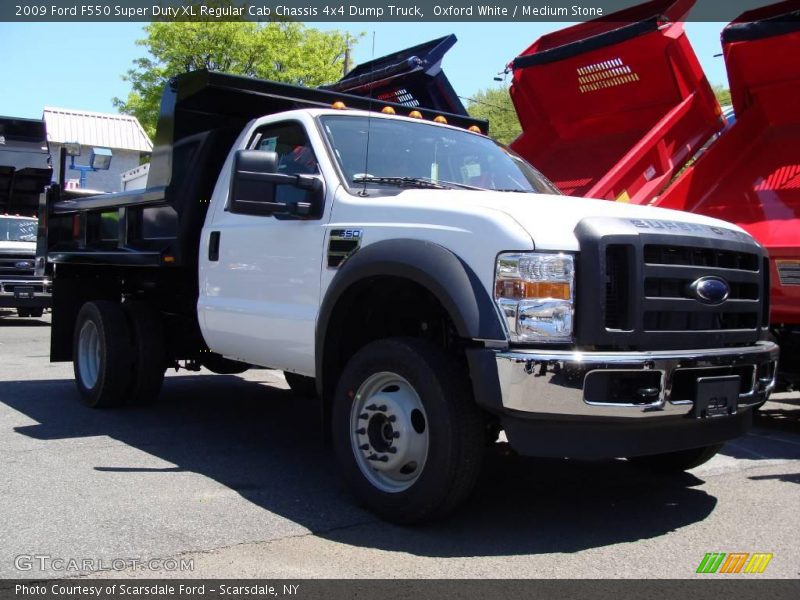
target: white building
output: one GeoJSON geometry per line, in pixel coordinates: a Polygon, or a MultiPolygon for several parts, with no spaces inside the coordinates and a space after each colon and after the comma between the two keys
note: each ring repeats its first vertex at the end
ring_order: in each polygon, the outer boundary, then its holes
{"type": "MultiPolygon", "coordinates": [[[[109,170],[89,172],[86,178],[86,188],[108,192],[121,190],[121,174],[140,165],[142,155],[151,153],[153,145],[136,118],[127,115],[93,112],[51,107],[45,107],[43,117],[46,122],[48,139],[53,165],[53,181],[59,181],[59,164],[60,149],[64,144],[76,142],[80,144],[81,154],[75,158],[75,165],[88,165],[92,147],[110,148],[113,154],[109,170]]],[[[80,172],[69,168],[72,157],[67,156],[65,177],[68,187],[78,187],[80,172]]]]}

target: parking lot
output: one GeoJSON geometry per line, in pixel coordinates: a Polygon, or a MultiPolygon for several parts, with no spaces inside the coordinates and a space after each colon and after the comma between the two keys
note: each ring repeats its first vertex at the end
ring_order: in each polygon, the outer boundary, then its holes
{"type": "Polygon", "coordinates": [[[158,405],[96,412],[81,406],[72,379],[72,364],[50,364],[48,319],[22,319],[0,310],[0,577],[75,577],[86,571],[53,566],[88,560],[93,567],[107,568],[116,559],[144,561],[147,566],[93,574],[150,577],[429,577],[507,578],[516,577],[692,577],[706,552],[766,552],[774,555],[763,575],[704,575],[708,577],[798,577],[800,568],[800,394],[780,394],[767,404],[752,433],[730,444],[710,462],[685,475],[663,479],[634,468],[622,460],[594,462],[521,459],[499,444],[492,452],[477,491],[463,509],[445,522],[409,528],[387,525],[354,505],[338,477],[331,453],[322,445],[318,401],[292,397],[278,372],[257,369],[239,377],[183,372],[168,376],[158,405]],[[51,560],[22,559],[18,557],[47,556],[51,560]]]}

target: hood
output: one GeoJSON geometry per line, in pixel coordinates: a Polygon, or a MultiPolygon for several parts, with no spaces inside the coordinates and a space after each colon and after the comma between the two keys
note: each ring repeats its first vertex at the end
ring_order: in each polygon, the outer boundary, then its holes
{"type": "Polygon", "coordinates": [[[1,241],[0,242],[0,254],[5,254],[24,255],[28,254],[31,256],[35,256],[36,248],[36,242],[1,241]]]}
{"type": "Polygon", "coordinates": [[[578,242],[573,232],[580,221],[588,217],[605,217],[625,219],[645,219],[697,224],[718,227],[745,233],[740,227],[717,219],[680,211],[602,200],[540,194],[529,194],[487,191],[483,192],[459,190],[438,191],[435,196],[428,190],[412,189],[401,192],[397,197],[397,201],[430,206],[434,198],[438,209],[445,209],[452,205],[454,211],[466,208],[484,208],[503,212],[513,219],[531,236],[535,248],[543,250],[578,251],[578,242]]]}

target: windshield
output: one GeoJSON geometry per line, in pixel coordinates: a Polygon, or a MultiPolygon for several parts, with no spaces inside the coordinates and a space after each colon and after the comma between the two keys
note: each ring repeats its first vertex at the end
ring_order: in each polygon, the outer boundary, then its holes
{"type": "Polygon", "coordinates": [[[37,238],[37,221],[34,219],[20,219],[4,218],[0,217],[0,242],[6,241],[23,242],[35,242],[37,238]]]}
{"type": "Polygon", "coordinates": [[[432,189],[452,188],[559,194],[558,190],[542,175],[522,159],[487,137],[455,129],[419,122],[361,116],[337,115],[320,117],[321,123],[349,187],[364,185],[370,187],[424,187],[432,189]]]}

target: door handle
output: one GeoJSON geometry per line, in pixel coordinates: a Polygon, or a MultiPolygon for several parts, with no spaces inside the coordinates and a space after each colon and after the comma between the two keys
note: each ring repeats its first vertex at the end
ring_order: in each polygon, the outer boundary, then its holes
{"type": "Polygon", "coordinates": [[[212,231],[210,234],[208,252],[208,257],[209,261],[219,261],[220,231],[212,231]]]}

